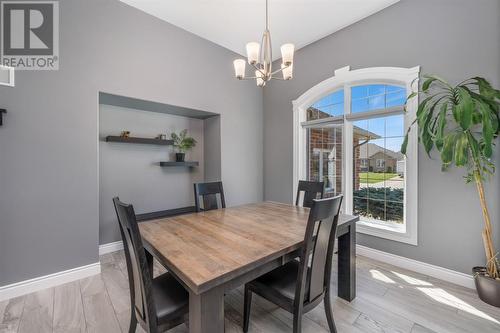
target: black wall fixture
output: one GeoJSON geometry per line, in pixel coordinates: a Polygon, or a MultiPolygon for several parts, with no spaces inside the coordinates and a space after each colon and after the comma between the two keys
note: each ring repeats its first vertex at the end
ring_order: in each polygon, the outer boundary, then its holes
{"type": "Polygon", "coordinates": [[[8,112],[7,111],[6,109],[0,109],[0,126],[4,125],[3,124],[3,114],[8,112]]]}

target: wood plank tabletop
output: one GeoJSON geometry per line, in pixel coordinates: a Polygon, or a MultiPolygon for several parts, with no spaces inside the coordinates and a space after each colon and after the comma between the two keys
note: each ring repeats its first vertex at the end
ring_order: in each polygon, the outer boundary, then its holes
{"type": "MultiPolygon", "coordinates": [[[[249,271],[266,262],[280,257],[299,248],[303,240],[309,209],[273,202],[263,202],[222,209],[148,221],[139,224],[141,234],[146,246],[162,261],[195,293],[200,293],[249,271]]],[[[358,217],[342,215],[339,218],[339,224],[351,222],[358,217]]]]}

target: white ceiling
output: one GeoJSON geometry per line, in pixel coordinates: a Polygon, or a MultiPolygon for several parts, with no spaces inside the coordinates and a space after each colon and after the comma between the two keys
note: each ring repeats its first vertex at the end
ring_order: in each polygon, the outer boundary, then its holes
{"type": "MultiPolygon", "coordinates": [[[[245,56],[245,44],[250,41],[260,41],[265,25],[265,0],[121,0],[121,1],[188,31],[245,56]]],[[[269,0],[270,29],[273,46],[273,59],[280,58],[280,45],[289,42],[294,43],[298,49],[322,38],[383,9],[400,0],[269,0]]]]}

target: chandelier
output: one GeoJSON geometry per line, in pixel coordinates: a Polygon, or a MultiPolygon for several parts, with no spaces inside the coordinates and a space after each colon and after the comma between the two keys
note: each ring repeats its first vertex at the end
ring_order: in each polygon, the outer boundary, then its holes
{"type": "Polygon", "coordinates": [[[243,59],[237,59],[233,61],[236,78],[240,80],[247,79],[255,79],[258,87],[264,87],[270,79],[289,80],[293,78],[293,66],[294,44],[288,43],[281,46],[282,63],[280,68],[272,72],[272,55],[271,38],[269,28],[268,5],[268,0],[266,0],[266,27],[262,38],[261,45],[257,42],[250,42],[246,44],[247,60],[250,65],[255,69],[255,76],[249,77],[245,77],[246,61],[243,59]],[[282,73],[282,78],[275,75],[280,72],[282,73]]]}

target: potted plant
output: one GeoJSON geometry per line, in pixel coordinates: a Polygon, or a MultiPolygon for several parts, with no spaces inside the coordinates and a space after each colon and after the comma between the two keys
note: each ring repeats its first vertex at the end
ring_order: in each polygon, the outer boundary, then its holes
{"type": "Polygon", "coordinates": [[[187,129],[184,129],[178,134],[172,131],[171,138],[173,141],[173,145],[177,150],[176,157],[176,161],[179,162],[184,162],[185,158],[185,153],[191,149],[196,146],[197,141],[194,138],[187,136],[187,129]]]}
{"type": "MultiPolygon", "coordinates": [[[[486,267],[474,267],[473,272],[477,291],[480,298],[489,304],[500,307],[500,266],[497,253],[493,243],[493,234],[491,222],[483,186],[483,182],[491,178],[495,172],[495,167],[491,160],[495,140],[499,134],[500,104],[500,91],[493,88],[489,82],[483,78],[477,77],[466,80],[455,86],[451,85],[436,75],[430,75],[425,77],[420,91],[411,93],[408,100],[419,94],[423,95],[418,107],[415,121],[418,125],[418,137],[428,155],[434,147],[439,151],[442,164],[443,172],[453,165],[466,168],[467,172],[464,178],[466,183],[475,182],[482,210],[484,225],[482,236],[486,257],[486,267]]],[[[407,134],[403,143],[401,152],[406,153],[408,138],[407,134]]]]}

